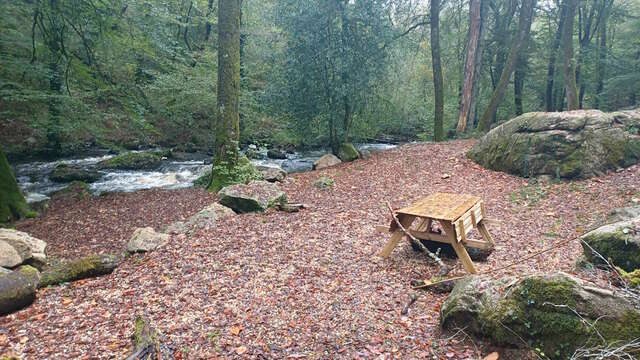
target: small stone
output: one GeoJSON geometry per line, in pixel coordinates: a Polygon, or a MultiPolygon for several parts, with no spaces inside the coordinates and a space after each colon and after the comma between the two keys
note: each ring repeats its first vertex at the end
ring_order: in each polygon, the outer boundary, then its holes
{"type": "Polygon", "coordinates": [[[151,227],[146,227],[144,228],[137,228],[134,232],[127,246],[127,251],[132,252],[142,252],[153,251],[169,242],[169,234],[158,233],[151,227]]]}
{"type": "Polygon", "coordinates": [[[272,166],[260,165],[256,166],[257,170],[261,173],[264,180],[271,182],[282,182],[288,173],[279,166],[272,166]]]}
{"type": "Polygon", "coordinates": [[[450,175],[445,173],[446,174],[442,174],[441,177],[441,179],[446,179],[450,178],[450,175]]]}

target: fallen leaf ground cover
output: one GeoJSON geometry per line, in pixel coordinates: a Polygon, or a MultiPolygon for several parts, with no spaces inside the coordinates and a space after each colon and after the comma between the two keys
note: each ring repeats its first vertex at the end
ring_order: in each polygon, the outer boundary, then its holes
{"type": "MultiPolygon", "coordinates": [[[[441,334],[438,328],[438,312],[445,295],[422,292],[406,316],[399,315],[411,291],[410,280],[430,278],[439,268],[404,242],[385,261],[375,256],[388,238],[374,231],[376,225],[390,223],[386,200],[398,208],[434,192],[454,192],[474,194],[484,199],[489,218],[496,219],[489,228],[498,246],[486,263],[475,263],[480,271],[487,271],[575,236],[602,222],[608,210],[630,204],[640,196],[640,165],[585,181],[541,184],[479,167],[464,156],[473,140],[433,144],[413,144],[376,154],[371,158],[319,171],[290,175],[281,186],[287,192],[290,202],[306,203],[309,208],[294,214],[270,211],[265,214],[245,214],[221,220],[216,228],[203,230],[188,236],[175,234],[167,246],[155,252],[129,257],[111,275],[40,290],[33,306],[0,319],[0,354],[14,354],[28,359],[123,358],[130,349],[129,337],[136,314],[145,314],[165,336],[179,358],[447,358],[477,358],[490,351],[483,344],[465,340],[464,334],[441,334]],[[317,189],[312,183],[324,175],[335,180],[335,185],[326,189],[317,189]]],[[[52,256],[123,249],[135,226],[162,226],[195,213],[216,198],[201,190],[189,189],[111,195],[105,198],[53,204],[43,218],[18,225],[49,242],[52,256]]],[[[517,275],[560,270],[574,273],[581,248],[577,240],[530,261],[497,273],[517,275]]],[[[464,275],[463,265],[451,259],[446,262],[455,268],[451,275],[464,275]]],[[[580,275],[600,282],[604,274],[583,271],[580,275]]]]}

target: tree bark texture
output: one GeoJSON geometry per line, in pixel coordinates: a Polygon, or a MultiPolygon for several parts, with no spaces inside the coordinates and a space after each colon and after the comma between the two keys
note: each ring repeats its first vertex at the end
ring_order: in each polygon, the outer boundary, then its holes
{"type": "Polygon", "coordinates": [[[573,42],[573,31],[578,0],[565,0],[563,4],[566,9],[567,18],[566,18],[562,35],[563,59],[563,74],[566,93],[567,105],[567,110],[574,110],[579,108],[578,95],[577,89],[576,74],[575,70],[576,66],[574,57],[573,42]]]}
{"type": "Polygon", "coordinates": [[[471,100],[474,77],[476,72],[475,69],[477,54],[477,50],[480,36],[481,22],[481,0],[470,0],[470,14],[466,61],[465,62],[463,86],[462,86],[460,107],[456,131],[459,133],[465,132],[468,122],[471,105],[471,100]]]}
{"type": "Polygon", "coordinates": [[[444,114],[444,98],[443,77],[441,63],[439,39],[439,24],[440,0],[431,0],[430,15],[430,25],[431,35],[430,33],[432,59],[433,77],[435,103],[434,108],[434,141],[440,141],[444,140],[443,118],[444,114]]]}

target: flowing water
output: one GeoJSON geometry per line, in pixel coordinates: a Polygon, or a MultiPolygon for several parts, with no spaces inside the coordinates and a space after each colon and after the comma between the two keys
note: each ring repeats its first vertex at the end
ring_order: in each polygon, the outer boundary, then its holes
{"type": "MultiPolygon", "coordinates": [[[[143,189],[158,188],[166,188],[170,189],[190,187],[194,181],[211,169],[210,156],[192,154],[189,160],[181,160],[169,159],[163,162],[162,166],[155,170],[109,170],[99,171],[102,175],[99,180],[88,185],[90,190],[95,194],[110,192],[129,192],[143,189]]],[[[58,163],[72,165],[87,169],[94,169],[97,163],[110,158],[115,155],[105,155],[80,158],[63,159],[51,162],[40,161],[18,164],[14,168],[19,185],[25,194],[27,201],[31,203],[46,200],[51,193],[65,188],[68,184],[50,181],[49,176],[58,163]]],[[[328,152],[326,149],[318,150],[295,152],[287,154],[287,159],[266,159],[266,149],[258,149],[257,152],[263,155],[264,159],[252,160],[255,165],[280,166],[289,173],[308,171],[312,169],[313,162],[328,152]]],[[[388,144],[362,144],[357,146],[359,150],[367,150],[371,152],[382,151],[396,146],[388,144]]]]}

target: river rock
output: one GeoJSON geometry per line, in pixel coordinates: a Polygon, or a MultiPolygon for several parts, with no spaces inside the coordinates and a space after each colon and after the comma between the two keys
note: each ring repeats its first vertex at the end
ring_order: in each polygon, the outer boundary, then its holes
{"type": "Polygon", "coordinates": [[[218,220],[235,215],[235,212],[231,209],[218,203],[213,203],[200,211],[188,219],[186,223],[184,223],[182,232],[186,232],[183,230],[191,231],[204,228],[214,228],[218,220]]]}
{"type": "Polygon", "coordinates": [[[100,162],[97,164],[98,168],[103,169],[135,170],[150,170],[158,168],[161,165],[164,154],[156,152],[128,152],[100,162]]]}
{"type": "Polygon", "coordinates": [[[127,246],[127,251],[132,253],[135,252],[145,252],[152,251],[168,243],[170,235],[162,233],[158,233],[151,227],[146,227],[144,228],[137,228],[134,232],[127,246]]]}
{"type": "Polygon", "coordinates": [[[313,169],[315,170],[319,170],[333,166],[334,166],[343,162],[339,159],[339,158],[332,154],[328,154],[324,155],[313,163],[313,169]]]}
{"type": "Polygon", "coordinates": [[[4,241],[0,241],[0,267],[12,268],[17,266],[21,264],[30,257],[31,254],[27,252],[21,251],[18,250],[8,243],[4,241]]]}
{"type": "Polygon", "coordinates": [[[17,249],[26,247],[31,256],[26,259],[32,258],[36,261],[42,263],[46,263],[46,251],[47,243],[44,241],[31,236],[28,233],[11,229],[0,229],[0,241],[3,241],[13,246],[17,249]]]}
{"type": "Polygon", "coordinates": [[[561,178],[586,178],[602,174],[607,171],[629,166],[640,161],[640,135],[637,130],[640,126],[640,109],[606,113],[597,110],[581,110],[562,112],[534,112],[521,115],[491,130],[475,144],[468,154],[475,162],[487,168],[527,177],[531,176],[546,175],[561,178]]]}
{"type": "Polygon", "coordinates": [[[264,180],[271,182],[282,182],[288,173],[279,166],[273,166],[259,165],[255,167],[261,173],[264,180]]]}
{"type": "Polygon", "coordinates": [[[450,330],[462,328],[476,336],[489,339],[496,345],[521,347],[528,346],[541,349],[550,359],[568,359],[576,349],[585,346],[620,344],[640,337],[640,311],[626,298],[564,273],[555,273],[547,275],[532,275],[518,280],[508,277],[496,280],[483,276],[469,276],[457,282],[453,290],[441,307],[440,314],[440,322],[443,328],[450,330]],[[596,335],[595,328],[602,335],[604,342],[596,335]]]}
{"type": "Polygon", "coordinates": [[[5,315],[21,309],[29,305],[35,300],[37,287],[40,280],[40,275],[37,269],[27,265],[25,265],[8,274],[0,276],[0,315],[5,315]]]}
{"type": "Polygon", "coordinates": [[[94,182],[100,179],[101,175],[100,173],[94,170],[90,170],[81,168],[81,167],[64,164],[58,164],[49,176],[50,180],[63,183],[75,181],[81,181],[89,183],[94,182]]]}
{"type": "Polygon", "coordinates": [[[360,155],[358,151],[353,144],[349,143],[343,143],[340,147],[338,153],[338,158],[339,158],[344,162],[350,162],[360,158],[360,155]]]}
{"type": "Polygon", "coordinates": [[[583,235],[580,239],[587,244],[582,243],[584,254],[588,261],[595,263],[602,262],[601,258],[594,253],[591,248],[601,255],[606,259],[611,259],[614,265],[620,267],[626,271],[631,271],[640,268],[640,216],[602,226],[583,235]]]}
{"type": "Polygon", "coordinates": [[[286,195],[276,184],[260,180],[255,180],[247,184],[238,184],[225,187],[218,192],[220,198],[219,203],[228,207],[238,213],[257,212],[265,212],[269,207],[273,207],[279,204],[286,203],[286,195]]]}
{"type": "Polygon", "coordinates": [[[267,157],[273,159],[287,159],[286,153],[279,149],[269,149],[267,152],[267,157]]]}
{"type": "Polygon", "coordinates": [[[0,276],[2,276],[12,272],[12,270],[2,267],[0,267],[0,276]]]}

